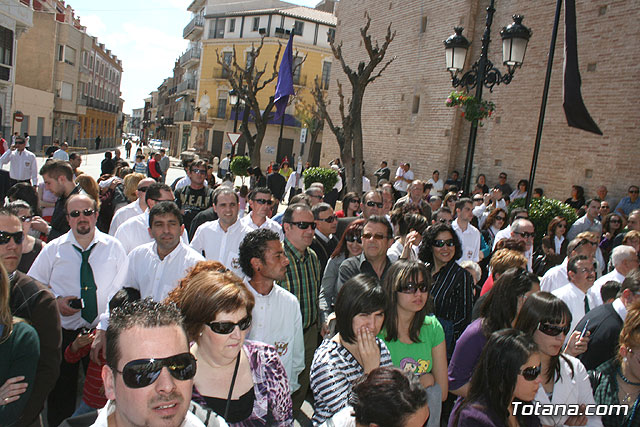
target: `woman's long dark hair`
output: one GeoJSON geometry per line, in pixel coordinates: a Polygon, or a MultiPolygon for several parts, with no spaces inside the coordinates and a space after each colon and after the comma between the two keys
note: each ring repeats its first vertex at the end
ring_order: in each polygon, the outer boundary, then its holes
{"type": "Polygon", "coordinates": [[[507,224],[507,218],[508,214],[507,213],[504,209],[500,208],[496,208],[489,214],[483,225],[482,229],[488,229],[494,224],[496,220],[496,216],[497,216],[501,213],[503,213],[505,218],[502,225],[501,229],[505,228],[507,224]]]}
{"type": "MultiPolygon", "coordinates": [[[[432,279],[425,265],[418,261],[414,261],[399,259],[390,267],[382,284],[388,303],[388,308],[385,314],[385,321],[383,327],[385,331],[385,339],[388,341],[394,341],[398,339],[398,327],[397,290],[404,284],[408,282],[418,283],[420,275],[428,285],[429,292],[432,284],[432,279]]],[[[433,311],[431,296],[429,295],[424,307],[415,314],[409,326],[409,337],[412,342],[416,343],[420,342],[419,337],[420,331],[423,325],[426,314],[433,311]]]]}
{"type": "MultiPolygon", "coordinates": [[[[552,294],[547,292],[539,292],[530,296],[523,305],[518,316],[514,327],[532,337],[541,322],[556,325],[571,325],[572,319],[572,315],[566,303],[552,294]]],[[[548,370],[544,373],[546,381],[555,380],[560,378],[560,358],[566,361],[570,367],[571,371],[571,378],[574,378],[574,369],[573,365],[568,358],[561,351],[559,354],[551,357],[548,370]]]]}
{"type": "Polygon", "coordinates": [[[602,222],[602,226],[603,234],[607,232],[611,232],[615,236],[621,233],[624,228],[624,220],[620,214],[616,212],[611,212],[605,216],[602,222]],[[620,220],[620,225],[617,230],[612,232],[610,227],[611,219],[615,217],[620,220]]]}
{"type": "Polygon", "coordinates": [[[343,198],[342,202],[342,206],[345,217],[349,217],[348,212],[349,207],[352,200],[357,199],[361,200],[361,198],[354,192],[347,192],[343,198]]]}
{"type": "MultiPolygon", "coordinates": [[[[454,415],[455,419],[454,425],[458,424],[461,411],[468,406],[481,404],[488,412],[496,415],[503,426],[509,425],[509,407],[512,401],[520,369],[534,353],[538,351],[536,344],[530,336],[514,329],[506,329],[492,333],[482,352],[470,382],[469,393],[454,415]]],[[[519,418],[519,425],[526,425],[519,418]]]]}
{"type": "Polygon", "coordinates": [[[450,225],[443,223],[437,223],[427,228],[423,235],[422,241],[419,248],[418,257],[421,261],[430,264],[434,264],[432,246],[434,243],[438,234],[442,232],[449,232],[452,236],[454,242],[455,252],[452,261],[457,260],[462,256],[462,250],[460,241],[456,233],[450,225]]]}

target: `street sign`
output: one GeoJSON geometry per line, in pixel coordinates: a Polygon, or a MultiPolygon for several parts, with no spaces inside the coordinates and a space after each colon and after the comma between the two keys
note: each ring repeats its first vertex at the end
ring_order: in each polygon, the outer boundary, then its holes
{"type": "Polygon", "coordinates": [[[307,129],[308,128],[304,127],[302,128],[301,129],[300,138],[300,142],[302,143],[306,142],[307,133],[307,129]]]}
{"type": "Polygon", "coordinates": [[[234,146],[242,135],[242,133],[227,132],[227,135],[232,145],[234,146]]]}
{"type": "Polygon", "coordinates": [[[19,111],[14,113],[14,120],[19,123],[23,121],[24,117],[24,115],[20,112],[19,111]]]}

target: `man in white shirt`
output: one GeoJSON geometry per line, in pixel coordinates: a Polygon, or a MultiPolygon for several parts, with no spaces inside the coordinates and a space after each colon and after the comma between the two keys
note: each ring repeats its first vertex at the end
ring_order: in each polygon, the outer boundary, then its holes
{"type": "Polygon", "coordinates": [[[224,178],[227,172],[229,172],[230,163],[231,159],[231,155],[232,154],[228,153],[225,158],[223,158],[220,162],[219,166],[220,172],[220,178],[224,178]]]}
{"type": "Polygon", "coordinates": [[[9,173],[11,186],[18,182],[31,182],[33,186],[37,186],[38,180],[38,172],[36,156],[31,152],[25,148],[26,141],[20,137],[15,138],[15,144],[0,157],[0,167],[5,164],[10,163],[10,168],[9,173]]]}
{"type": "MultiPolygon", "coordinates": [[[[596,276],[595,269],[592,261],[587,256],[579,255],[569,259],[567,266],[568,276],[569,283],[553,291],[552,294],[561,299],[566,303],[572,315],[570,330],[573,331],[577,324],[592,307],[595,307],[595,301],[587,293],[593,284],[596,276]]],[[[564,342],[568,341],[568,334],[564,342]]]]}
{"type": "Polygon", "coordinates": [[[495,250],[497,242],[504,239],[510,238],[512,234],[511,229],[511,225],[515,220],[520,219],[527,219],[529,218],[527,210],[523,208],[514,208],[509,215],[509,225],[503,229],[498,232],[495,236],[493,245],[492,250],[495,250]]]}
{"type": "Polygon", "coordinates": [[[393,185],[394,189],[399,192],[401,197],[406,196],[409,184],[414,180],[414,173],[410,169],[410,163],[402,163],[398,168],[396,172],[395,181],[393,185]]]}
{"type": "MultiPolygon", "coordinates": [[[[167,184],[156,183],[149,186],[146,191],[145,200],[147,208],[143,213],[127,220],[117,229],[115,236],[122,244],[126,252],[129,253],[138,246],[151,242],[153,239],[150,235],[148,230],[149,226],[149,210],[157,203],[163,201],[174,201],[174,197],[173,193],[167,184]]],[[[188,242],[188,237],[185,231],[182,236],[184,243],[188,242]]]]}
{"type": "Polygon", "coordinates": [[[241,224],[250,231],[260,228],[266,228],[278,233],[282,241],[284,238],[282,227],[276,222],[267,216],[271,213],[272,199],[272,195],[270,190],[266,187],[259,187],[249,193],[249,205],[251,209],[251,212],[240,220],[241,224]]]}
{"type": "Polygon", "coordinates": [[[147,188],[157,182],[152,178],[143,178],[138,184],[136,194],[138,199],[117,210],[112,219],[109,230],[109,235],[114,235],[120,225],[124,223],[127,220],[143,213],[147,208],[145,200],[145,196],[147,188]]]}
{"type": "Polygon", "coordinates": [[[276,280],[281,281],[286,278],[286,273],[289,262],[285,254],[277,233],[266,229],[253,230],[246,235],[239,247],[239,262],[243,272],[246,276],[246,282],[255,299],[255,305],[252,312],[252,326],[246,338],[267,343],[275,347],[283,363],[289,380],[290,392],[294,392],[299,388],[298,377],[304,368],[304,346],[300,306],[296,297],[291,293],[275,283],[276,280]]]}
{"type": "MultiPolygon", "coordinates": [[[[68,347],[85,328],[90,329],[98,326],[99,314],[106,311],[109,300],[123,285],[127,269],[127,255],[121,244],[115,238],[99,231],[96,227],[98,213],[95,201],[86,195],[73,195],[66,201],[66,210],[71,231],[45,245],[27,274],[33,278],[50,287],[57,299],[58,309],[61,315],[62,337],[62,352],[68,347]]],[[[49,396],[49,425],[57,425],[75,412],[76,388],[78,380],[78,363],[68,364],[63,357],[58,381],[49,396]]]]}
{"type": "Polygon", "coordinates": [[[241,276],[242,271],[238,263],[238,248],[244,236],[249,230],[245,230],[238,218],[238,195],[231,189],[223,187],[215,191],[213,199],[213,209],[218,216],[217,220],[204,223],[197,229],[190,246],[196,251],[204,256],[207,260],[218,261],[241,276]]]}
{"type": "Polygon", "coordinates": [[[598,219],[599,211],[601,203],[600,199],[592,199],[587,202],[587,209],[585,215],[575,221],[567,233],[566,237],[569,241],[574,239],[579,234],[586,231],[590,231],[596,234],[600,238],[602,234],[602,225],[598,219]]]}
{"type": "Polygon", "coordinates": [[[200,261],[204,261],[204,257],[181,241],[181,236],[184,231],[182,216],[176,204],[172,202],[166,201],[157,203],[149,210],[149,234],[153,237],[154,241],[139,246],[129,253],[129,266],[125,285],[140,290],[141,298],[151,297],[157,301],[162,301],[177,286],[188,270],[200,261]]]}
{"type": "Polygon", "coordinates": [[[527,219],[520,218],[514,221],[511,226],[511,234],[510,238],[517,241],[521,241],[525,243],[525,251],[523,254],[527,259],[527,269],[532,272],[533,262],[532,258],[533,254],[533,246],[535,234],[535,231],[533,223],[527,219]]]}
{"type": "Polygon", "coordinates": [[[53,154],[53,158],[65,161],[69,161],[69,155],[67,151],[69,146],[67,142],[66,141],[61,144],[59,149],[53,154]]]}
{"type": "Polygon", "coordinates": [[[572,240],[568,245],[567,250],[567,256],[563,262],[563,263],[548,270],[541,280],[540,287],[542,291],[551,292],[563,286],[569,281],[567,273],[567,265],[569,259],[579,255],[582,255],[587,257],[593,261],[595,261],[595,248],[588,239],[577,239],[572,240]]]}
{"type": "Polygon", "coordinates": [[[614,248],[611,255],[611,259],[614,269],[609,273],[599,278],[590,289],[589,293],[595,302],[596,306],[604,304],[603,303],[600,292],[601,289],[604,284],[609,281],[614,281],[622,283],[627,275],[628,274],[639,267],[638,255],[633,247],[624,245],[621,245],[614,248]]]}
{"type": "Polygon", "coordinates": [[[462,198],[456,202],[456,220],[452,222],[452,227],[460,239],[462,250],[462,255],[457,262],[460,263],[469,260],[475,262],[480,261],[480,254],[481,236],[479,230],[469,223],[474,216],[472,212],[473,206],[472,200],[468,198],[462,198]]]}

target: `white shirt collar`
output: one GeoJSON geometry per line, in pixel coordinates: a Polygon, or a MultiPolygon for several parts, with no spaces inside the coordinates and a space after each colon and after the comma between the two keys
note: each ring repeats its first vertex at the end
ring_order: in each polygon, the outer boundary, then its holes
{"type": "Polygon", "coordinates": [[[627,314],[627,310],[620,298],[618,298],[613,301],[612,306],[613,308],[623,321],[623,323],[625,319],[627,314]]]}

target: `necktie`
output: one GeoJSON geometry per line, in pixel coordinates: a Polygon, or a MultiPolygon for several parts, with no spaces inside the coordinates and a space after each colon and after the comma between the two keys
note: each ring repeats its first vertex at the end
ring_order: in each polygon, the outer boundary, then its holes
{"type": "Polygon", "coordinates": [[[84,307],[81,314],[82,318],[86,320],[90,325],[94,321],[98,314],[97,305],[97,298],[96,293],[97,289],[92,268],[89,263],[89,256],[97,243],[94,243],[88,250],[84,251],[79,247],[73,245],[74,249],[80,253],[82,257],[82,261],[80,270],[81,297],[84,301],[84,307]]]}
{"type": "Polygon", "coordinates": [[[584,303],[585,314],[589,312],[590,310],[588,299],[588,295],[587,297],[585,294],[584,303]]]}

